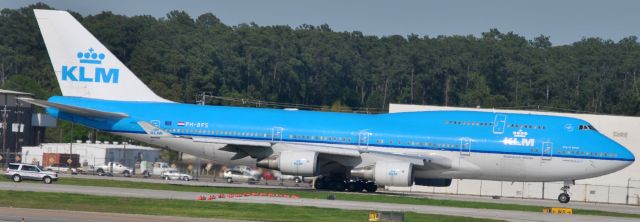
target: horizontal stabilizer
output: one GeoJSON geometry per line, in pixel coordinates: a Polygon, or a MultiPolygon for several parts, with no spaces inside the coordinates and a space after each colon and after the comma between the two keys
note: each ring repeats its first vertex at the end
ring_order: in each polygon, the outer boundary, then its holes
{"type": "Polygon", "coordinates": [[[67,105],[40,100],[31,98],[24,97],[20,97],[16,99],[38,106],[48,108],[54,108],[64,112],[70,113],[87,117],[105,118],[114,119],[120,119],[128,117],[128,115],[124,113],[114,112],[108,112],[91,109],[80,107],[67,105]]]}

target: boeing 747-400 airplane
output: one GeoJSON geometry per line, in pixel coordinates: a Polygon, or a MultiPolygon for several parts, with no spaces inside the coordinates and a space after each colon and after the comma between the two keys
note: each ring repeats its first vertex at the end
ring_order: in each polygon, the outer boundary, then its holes
{"type": "Polygon", "coordinates": [[[66,11],[34,10],[45,43],[63,95],[43,100],[20,98],[25,102],[44,107],[50,115],[100,130],[223,163],[236,164],[251,164],[265,168],[279,170],[286,174],[305,176],[317,176],[314,186],[321,189],[375,192],[377,185],[394,186],[450,186],[452,178],[509,181],[564,181],[565,186],[558,199],[565,204],[570,200],[567,190],[576,180],[600,176],[617,171],[631,164],[635,159],[632,153],[619,144],[600,133],[587,122],[573,118],[539,115],[460,111],[441,111],[383,114],[376,115],[180,104],[161,98],[153,92],[88,31],[66,11]]]}

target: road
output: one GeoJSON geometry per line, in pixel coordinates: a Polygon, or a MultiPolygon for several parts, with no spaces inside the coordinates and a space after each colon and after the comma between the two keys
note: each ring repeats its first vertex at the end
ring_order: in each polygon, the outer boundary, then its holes
{"type": "MultiPolygon", "coordinates": [[[[217,199],[212,201],[236,202],[241,203],[267,203],[294,206],[311,206],[325,208],[332,208],[356,210],[403,211],[407,211],[419,213],[449,215],[482,218],[499,219],[518,222],[541,221],[556,221],[605,222],[626,222],[637,221],[637,219],[627,218],[575,215],[555,215],[532,212],[463,208],[421,205],[364,202],[335,200],[313,199],[300,198],[298,199],[287,198],[265,197],[243,197],[239,198],[233,198],[217,199]]],[[[166,199],[195,200],[196,196],[203,195],[203,193],[139,189],[83,186],[34,183],[24,183],[0,182],[0,190],[12,190],[46,192],[56,192],[82,194],[106,196],[132,197],[166,199]]],[[[286,193],[285,189],[282,193],[286,193]]]]}

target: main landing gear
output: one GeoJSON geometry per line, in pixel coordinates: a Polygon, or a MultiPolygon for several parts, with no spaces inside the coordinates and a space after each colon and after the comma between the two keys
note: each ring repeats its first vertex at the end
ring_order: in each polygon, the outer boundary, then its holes
{"type": "Polygon", "coordinates": [[[352,192],[361,192],[364,190],[367,192],[371,193],[376,192],[378,187],[377,186],[374,182],[363,180],[350,180],[347,184],[347,191],[352,192]]]}
{"type": "Polygon", "coordinates": [[[570,195],[568,194],[569,188],[570,190],[570,185],[574,185],[575,183],[575,181],[565,181],[564,184],[564,186],[560,189],[564,192],[560,194],[559,193],[558,200],[561,203],[566,203],[570,202],[570,195]]]}

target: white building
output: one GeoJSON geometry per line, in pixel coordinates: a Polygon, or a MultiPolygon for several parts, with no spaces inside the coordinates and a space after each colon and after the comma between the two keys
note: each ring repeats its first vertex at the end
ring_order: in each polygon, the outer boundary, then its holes
{"type": "MultiPolygon", "coordinates": [[[[600,132],[626,147],[637,157],[640,157],[640,135],[635,133],[640,133],[640,117],[585,114],[529,111],[485,109],[451,107],[416,105],[390,104],[389,113],[419,111],[454,110],[466,110],[492,112],[539,114],[572,117],[582,119],[590,123],[600,132]]],[[[640,206],[640,161],[636,161],[628,167],[620,171],[599,177],[576,181],[576,186],[572,186],[570,192],[572,201],[577,201],[636,204],[640,206]]],[[[555,199],[561,191],[562,183],[507,182],[470,180],[453,180],[451,187],[441,188],[415,186],[408,188],[389,188],[393,190],[405,190],[440,193],[515,197],[555,199]]]]}
{"type": "Polygon", "coordinates": [[[26,146],[22,148],[22,162],[27,163],[42,163],[43,153],[66,153],[79,154],[79,160],[80,164],[92,166],[102,165],[106,162],[120,162],[127,166],[134,168],[137,161],[147,161],[154,162],[159,160],[160,156],[160,149],[142,146],[127,144],[119,144],[115,142],[112,144],[100,142],[94,143],[82,143],[79,141],[75,143],[44,143],[38,146],[26,146]]]}

